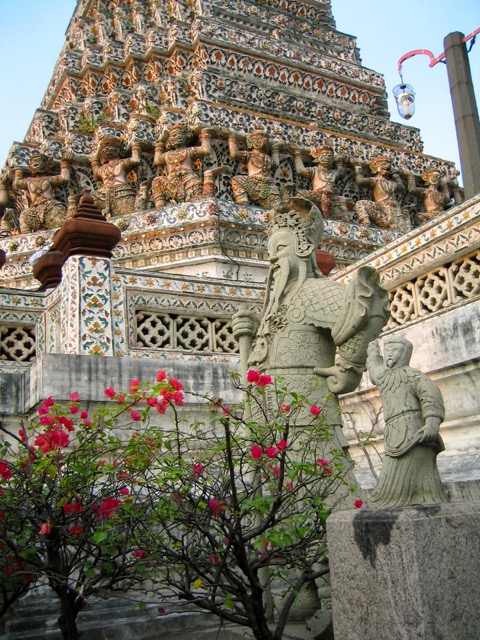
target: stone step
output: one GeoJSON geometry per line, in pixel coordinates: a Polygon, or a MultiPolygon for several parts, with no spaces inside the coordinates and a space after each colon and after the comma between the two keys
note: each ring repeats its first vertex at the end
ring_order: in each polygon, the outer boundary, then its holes
{"type": "MultiPolygon", "coordinates": [[[[142,618],[126,618],[87,620],[81,612],[78,619],[78,627],[85,639],[92,640],[151,640],[157,640],[171,634],[179,635],[188,633],[188,637],[193,639],[192,631],[210,628],[215,621],[210,614],[201,612],[172,613],[160,616],[150,617],[144,610],[142,618]]],[[[44,624],[43,628],[30,628],[14,631],[8,630],[0,636],[0,640],[63,640],[56,623],[56,619],[47,621],[43,619],[44,624]],[[50,622],[54,622],[53,627],[50,622]]]]}

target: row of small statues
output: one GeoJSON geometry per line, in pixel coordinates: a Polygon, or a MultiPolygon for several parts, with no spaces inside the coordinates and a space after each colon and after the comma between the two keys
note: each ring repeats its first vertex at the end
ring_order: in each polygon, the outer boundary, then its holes
{"type": "MultiPolygon", "coordinates": [[[[280,141],[270,142],[266,132],[257,130],[245,137],[224,128],[202,128],[198,136],[200,144],[193,144],[197,134],[182,124],[171,126],[165,139],[158,142],[155,149],[154,164],[165,172],[142,184],[137,191],[127,175],[141,164],[141,146],[133,143],[130,157],[124,157],[122,140],[110,136],[101,140],[91,162],[94,178],[100,187],[93,194],[97,204],[107,217],[128,215],[147,206],[149,187],[157,210],[168,204],[191,202],[214,196],[216,175],[230,171],[226,165],[205,170],[202,178],[199,171],[201,158],[208,158],[212,153],[211,140],[213,136],[227,138],[231,157],[244,165],[247,173],[231,177],[231,186],[236,204],[254,204],[271,209],[279,208],[283,195],[274,179],[274,172],[280,163],[279,151],[286,146],[280,141]],[[238,143],[245,141],[245,149],[238,143]]],[[[365,175],[366,165],[351,158],[335,157],[332,147],[324,145],[311,148],[309,153],[316,166],[304,166],[304,150],[291,143],[287,147],[292,153],[297,174],[310,180],[312,189],[299,191],[297,195],[308,199],[320,209],[324,218],[353,221],[348,199],[339,193],[338,184],[345,174],[348,163],[354,168],[356,185],[372,190],[373,200],[361,199],[355,203],[354,210],[361,225],[404,231],[411,229],[411,210],[398,204],[397,195],[406,191],[422,199],[424,210],[415,212],[415,225],[419,226],[445,210],[453,198],[457,204],[463,200],[456,179],[447,179],[438,168],[432,168],[421,175],[426,186],[417,186],[415,176],[407,171],[392,171],[391,160],[381,155],[373,158],[369,165],[370,175],[365,175]]],[[[12,185],[14,191],[25,191],[27,204],[20,213],[19,224],[21,234],[61,226],[67,215],[66,207],[54,197],[54,190],[69,183],[73,154],[65,155],[61,162],[61,173],[53,176],[50,161],[44,154],[34,152],[29,163],[30,176],[25,178],[21,169],[14,169],[12,185]]],[[[0,205],[8,202],[7,176],[0,185],[0,205]]],[[[4,216],[2,228],[8,227],[8,215],[4,216]]]]}

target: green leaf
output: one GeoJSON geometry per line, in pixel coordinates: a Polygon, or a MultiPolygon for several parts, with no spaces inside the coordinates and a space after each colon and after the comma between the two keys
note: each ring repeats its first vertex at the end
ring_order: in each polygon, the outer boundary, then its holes
{"type": "Polygon", "coordinates": [[[108,538],[108,532],[104,531],[98,531],[93,534],[93,539],[96,544],[99,544],[108,538]]]}

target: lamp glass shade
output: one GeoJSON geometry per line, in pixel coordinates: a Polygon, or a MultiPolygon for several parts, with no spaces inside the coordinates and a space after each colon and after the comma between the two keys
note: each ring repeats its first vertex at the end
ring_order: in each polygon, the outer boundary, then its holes
{"type": "Polygon", "coordinates": [[[407,84],[402,84],[400,85],[396,85],[393,89],[398,111],[400,116],[405,119],[409,119],[415,114],[415,93],[412,86],[407,84]]]}

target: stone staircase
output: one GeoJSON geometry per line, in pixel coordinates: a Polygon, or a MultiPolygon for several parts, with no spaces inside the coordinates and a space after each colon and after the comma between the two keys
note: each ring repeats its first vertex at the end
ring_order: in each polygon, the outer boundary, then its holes
{"type": "MultiPolygon", "coordinates": [[[[158,605],[148,605],[143,609],[133,606],[130,600],[119,598],[112,598],[107,600],[91,602],[87,608],[78,615],[77,625],[85,640],[159,640],[180,640],[184,638],[190,640],[205,640],[218,637],[219,640],[239,640],[244,637],[242,632],[226,631],[219,634],[219,620],[187,604],[174,603],[163,605],[164,613],[159,614],[158,605]]],[[[0,623],[0,640],[63,640],[57,622],[60,608],[55,596],[45,595],[38,596],[28,595],[16,604],[0,623]]]]}

